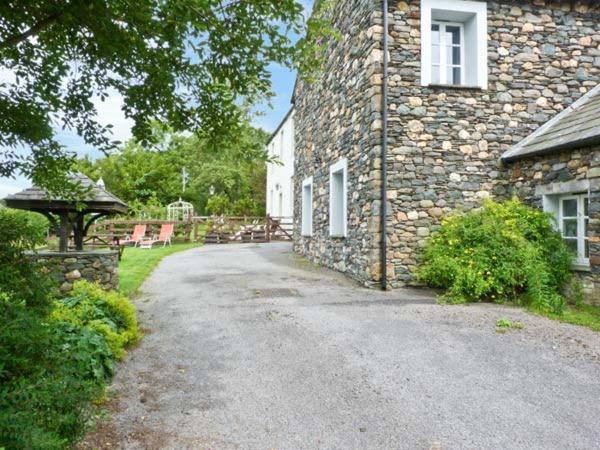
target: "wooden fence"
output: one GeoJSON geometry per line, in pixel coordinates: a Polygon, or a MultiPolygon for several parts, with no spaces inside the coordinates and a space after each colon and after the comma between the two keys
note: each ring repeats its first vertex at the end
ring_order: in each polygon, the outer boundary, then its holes
{"type": "Polygon", "coordinates": [[[248,242],[264,242],[292,240],[293,221],[291,217],[276,217],[264,216],[260,217],[230,216],[194,216],[188,221],[144,220],[105,220],[94,224],[88,234],[90,236],[104,237],[125,236],[131,234],[135,225],[140,224],[146,225],[146,236],[158,235],[163,224],[174,223],[174,240],[186,242],[203,242],[207,244],[241,243],[248,242]]]}

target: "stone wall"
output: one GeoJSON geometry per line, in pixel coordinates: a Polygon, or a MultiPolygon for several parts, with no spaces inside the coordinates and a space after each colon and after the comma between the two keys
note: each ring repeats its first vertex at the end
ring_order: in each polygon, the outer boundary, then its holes
{"type": "Polygon", "coordinates": [[[119,280],[118,275],[118,252],[111,250],[97,250],[93,251],[71,252],[66,253],[43,251],[27,255],[47,269],[52,277],[59,285],[61,292],[65,293],[71,290],[74,282],[83,279],[92,282],[98,282],[106,289],[117,289],[119,280]]]}
{"type": "Polygon", "coordinates": [[[337,41],[331,41],[327,55],[326,70],[318,80],[311,84],[299,81],[295,94],[295,145],[294,208],[294,249],[313,261],[346,273],[368,286],[380,277],[380,235],[381,161],[379,157],[381,137],[381,107],[382,39],[381,14],[378,2],[370,0],[347,0],[333,3],[332,22],[342,37],[337,41]],[[348,232],[346,238],[329,238],[329,166],[344,158],[348,161],[348,232]],[[313,237],[301,237],[302,180],[313,176],[313,237]]]}
{"type": "Polygon", "coordinates": [[[488,0],[488,67],[489,85],[487,90],[421,86],[420,0],[391,2],[390,126],[390,136],[388,196],[393,214],[389,224],[390,250],[388,257],[394,267],[395,279],[392,286],[400,286],[413,282],[422,244],[443,215],[457,208],[471,209],[488,197],[505,198],[509,193],[510,183],[499,162],[500,155],[600,82],[600,11],[575,2],[523,1],[504,2],[488,0]]]}
{"type": "Polygon", "coordinates": [[[590,199],[589,214],[590,218],[588,232],[590,248],[590,271],[581,270],[575,272],[582,279],[588,299],[593,303],[600,304],[600,146],[572,151],[566,151],[561,153],[524,159],[506,164],[506,169],[511,188],[511,192],[530,205],[542,208],[543,195],[589,193],[590,199]]]}
{"type": "MultiPolygon", "coordinates": [[[[587,6],[581,3],[534,0],[512,1],[488,1],[488,90],[421,86],[420,0],[390,1],[389,144],[387,165],[388,173],[388,274],[392,288],[414,283],[421,247],[442,216],[457,208],[471,209],[487,197],[506,198],[511,194],[510,179],[499,161],[500,155],[600,82],[600,6],[587,6]]],[[[295,93],[296,118],[295,205],[295,249],[313,261],[347,273],[369,286],[381,281],[380,251],[381,126],[382,28],[381,1],[341,0],[334,5],[333,21],[343,38],[329,46],[326,74],[313,84],[300,83],[295,93]],[[348,235],[345,240],[328,236],[329,177],[328,167],[343,157],[348,157],[349,197],[348,235]],[[302,179],[313,175],[314,236],[309,238],[300,237],[302,179]]]]}

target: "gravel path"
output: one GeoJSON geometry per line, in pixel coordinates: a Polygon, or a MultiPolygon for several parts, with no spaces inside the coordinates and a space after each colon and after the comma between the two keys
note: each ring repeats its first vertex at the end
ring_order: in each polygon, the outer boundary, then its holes
{"type": "Polygon", "coordinates": [[[87,440],[87,447],[139,449],[431,449],[600,449],[600,333],[536,317],[517,309],[491,305],[437,306],[429,291],[402,290],[386,293],[359,288],[340,275],[312,265],[292,254],[288,244],[252,245],[210,246],[177,254],[165,259],[145,284],[137,303],[146,337],[120,367],[113,388],[116,397],[108,403],[111,414],[87,440]],[[522,322],[525,328],[500,334],[494,326],[500,317],[522,322]]]}

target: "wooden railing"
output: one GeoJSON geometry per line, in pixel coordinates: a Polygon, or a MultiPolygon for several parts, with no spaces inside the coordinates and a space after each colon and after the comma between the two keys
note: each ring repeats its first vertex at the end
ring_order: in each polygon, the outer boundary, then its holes
{"type": "Polygon", "coordinates": [[[136,224],[146,224],[146,236],[158,235],[161,225],[168,223],[175,223],[174,239],[185,242],[226,243],[286,241],[292,240],[293,230],[293,221],[291,217],[280,217],[262,216],[258,217],[244,216],[195,216],[186,221],[146,220],[104,220],[93,225],[87,236],[96,236],[102,238],[102,236],[123,236],[131,234],[136,224]]]}

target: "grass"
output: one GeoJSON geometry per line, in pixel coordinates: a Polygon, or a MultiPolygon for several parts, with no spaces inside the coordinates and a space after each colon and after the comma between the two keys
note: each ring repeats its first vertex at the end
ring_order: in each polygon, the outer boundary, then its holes
{"type": "Polygon", "coordinates": [[[565,307],[564,311],[561,315],[550,313],[540,313],[543,315],[551,319],[576,325],[587,327],[595,331],[600,332],[600,306],[581,305],[575,306],[569,306],[571,305],[565,307]]]}
{"type": "Polygon", "coordinates": [[[129,247],[125,248],[122,259],[119,265],[119,290],[126,295],[130,296],[135,295],[140,286],[162,259],[167,256],[177,252],[197,247],[200,245],[196,243],[189,243],[185,244],[174,244],[170,247],[154,247],[152,250],[129,247]]]}

